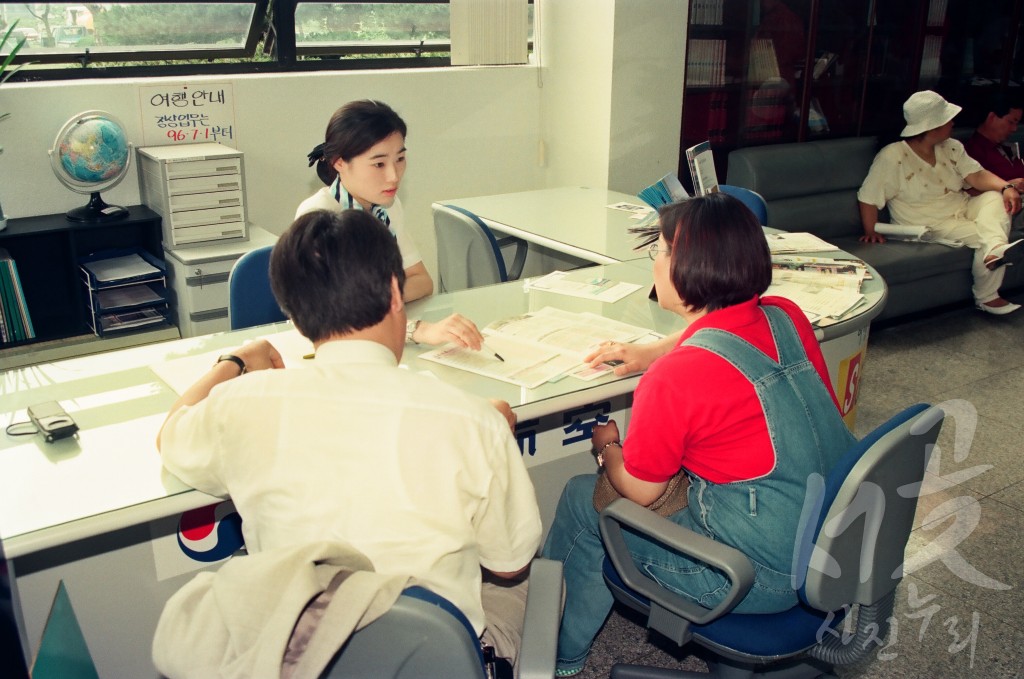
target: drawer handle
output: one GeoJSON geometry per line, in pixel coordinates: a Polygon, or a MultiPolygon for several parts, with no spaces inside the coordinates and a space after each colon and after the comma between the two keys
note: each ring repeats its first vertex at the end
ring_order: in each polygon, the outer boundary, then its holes
{"type": "Polygon", "coordinates": [[[220,218],[221,221],[238,221],[242,219],[242,214],[235,214],[233,215],[222,215],[220,218]]]}
{"type": "Polygon", "coordinates": [[[229,272],[225,272],[221,273],[216,273],[197,276],[186,279],[186,285],[189,287],[202,287],[206,285],[210,285],[227,282],[229,277],[229,272]]]}

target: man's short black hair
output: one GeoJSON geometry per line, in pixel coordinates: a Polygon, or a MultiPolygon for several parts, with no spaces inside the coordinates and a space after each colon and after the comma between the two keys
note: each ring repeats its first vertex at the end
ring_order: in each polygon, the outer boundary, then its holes
{"type": "Polygon", "coordinates": [[[299,216],[274,245],[270,261],[271,287],[279,305],[301,333],[315,343],[338,334],[345,334],[375,325],[385,318],[392,301],[391,279],[397,279],[400,291],[404,286],[405,276],[400,252],[395,238],[373,214],[358,210],[332,211],[318,210],[299,216]]]}
{"type": "Polygon", "coordinates": [[[1012,93],[1008,93],[994,96],[990,110],[995,116],[1001,118],[1009,114],[1012,109],[1024,110],[1024,98],[1020,94],[1012,93]]]}

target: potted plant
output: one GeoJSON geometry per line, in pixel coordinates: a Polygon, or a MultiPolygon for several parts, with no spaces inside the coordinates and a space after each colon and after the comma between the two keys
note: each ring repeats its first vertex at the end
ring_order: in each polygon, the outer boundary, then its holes
{"type": "MultiPolygon", "coordinates": [[[[12,69],[8,70],[17,54],[25,44],[26,38],[22,36],[11,49],[0,65],[0,84],[4,83],[20,69],[24,64],[20,64],[12,69]]],[[[14,30],[19,22],[16,19],[7,30],[0,41],[0,53],[2,55],[14,30]]],[[[6,229],[7,219],[0,205],[0,230],[6,229]]],[[[10,112],[0,113],[0,122],[10,116],[10,112]]],[[[0,154],[4,150],[0,147],[0,154]]]]}

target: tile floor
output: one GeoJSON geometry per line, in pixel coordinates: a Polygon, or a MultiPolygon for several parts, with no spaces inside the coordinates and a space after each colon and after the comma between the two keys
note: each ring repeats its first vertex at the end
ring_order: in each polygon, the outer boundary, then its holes
{"type": "MultiPolygon", "coordinates": [[[[862,379],[856,430],[860,437],[903,408],[916,402],[945,403],[950,414],[939,438],[939,454],[928,471],[931,492],[921,498],[913,532],[907,548],[907,575],[897,591],[894,632],[888,643],[858,665],[836,668],[841,679],[976,677],[988,679],[1024,677],[1024,449],[1023,400],[1024,310],[1003,318],[985,315],[971,309],[962,308],[871,331],[862,379]]],[[[600,634],[580,679],[607,677],[614,662],[633,662],[680,669],[705,670],[703,661],[650,634],[629,613],[616,608],[600,634]]]]}

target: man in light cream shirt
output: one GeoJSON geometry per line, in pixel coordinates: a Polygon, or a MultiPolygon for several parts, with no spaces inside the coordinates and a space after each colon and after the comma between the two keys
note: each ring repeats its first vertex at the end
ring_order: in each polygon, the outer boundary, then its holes
{"type": "Polygon", "coordinates": [[[249,553],[327,540],[347,543],[367,557],[377,572],[407,575],[453,602],[501,657],[516,659],[525,605],[525,586],[481,586],[485,575],[513,582],[525,572],[539,545],[541,524],[534,491],[511,429],[515,418],[507,403],[477,398],[432,378],[398,368],[406,337],[402,260],[395,239],[367,212],[348,210],[341,213],[318,211],[300,216],[274,246],[270,267],[272,287],[280,306],[316,348],[315,360],[300,368],[284,369],[280,354],[266,341],[252,342],[223,357],[173,405],[158,439],[164,466],[188,484],[211,495],[230,496],[243,520],[243,532],[249,553]]]}

